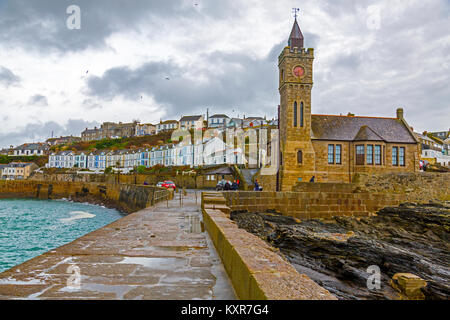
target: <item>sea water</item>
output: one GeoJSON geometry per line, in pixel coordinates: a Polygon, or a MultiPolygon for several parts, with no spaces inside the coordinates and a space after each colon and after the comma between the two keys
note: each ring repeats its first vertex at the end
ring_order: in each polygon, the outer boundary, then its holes
{"type": "Polygon", "coordinates": [[[122,217],[121,213],[114,209],[108,209],[104,207],[85,203],[76,203],[64,200],[25,200],[9,199],[0,201],[0,273],[12,267],[60,246],[70,242],[86,234],[104,226],[122,217]]]}

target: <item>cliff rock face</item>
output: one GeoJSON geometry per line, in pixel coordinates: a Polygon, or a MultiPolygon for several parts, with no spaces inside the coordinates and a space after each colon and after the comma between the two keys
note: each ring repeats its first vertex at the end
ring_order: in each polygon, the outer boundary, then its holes
{"type": "Polygon", "coordinates": [[[436,204],[419,205],[410,203],[396,207],[386,208],[378,212],[376,216],[359,218],[347,217],[336,217],[327,221],[317,220],[302,221],[273,212],[259,213],[234,212],[230,215],[240,227],[264,239],[280,250],[280,254],[287,258],[298,271],[307,275],[319,284],[341,299],[399,299],[399,294],[390,284],[393,276],[397,273],[411,273],[427,281],[427,285],[422,291],[426,299],[449,299],[450,295],[450,218],[450,204],[436,204]],[[370,275],[367,268],[371,266],[378,266],[381,272],[381,289],[368,289],[367,282],[370,275]]]}

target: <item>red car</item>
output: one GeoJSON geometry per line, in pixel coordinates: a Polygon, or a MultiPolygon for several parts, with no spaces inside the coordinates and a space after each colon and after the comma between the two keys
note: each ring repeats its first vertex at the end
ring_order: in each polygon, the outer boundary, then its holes
{"type": "Polygon", "coordinates": [[[176,186],[174,182],[170,181],[165,181],[162,183],[162,187],[167,188],[167,189],[171,188],[175,191],[176,190],[176,186]]]}

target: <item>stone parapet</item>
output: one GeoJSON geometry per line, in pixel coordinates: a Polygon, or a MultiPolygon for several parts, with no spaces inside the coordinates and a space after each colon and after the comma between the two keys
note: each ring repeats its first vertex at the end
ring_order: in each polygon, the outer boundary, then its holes
{"type": "Polygon", "coordinates": [[[299,274],[291,264],[278,255],[270,245],[257,237],[238,227],[223,211],[209,208],[215,203],[209,203],[209,199],[215,199],[220,198],[221,194],[203,193],[202,201],[203,222],[214,244],[233,285],[236,293],[240,299],[253,300],[337,300],[331,293],[317,284],[305,275],[299,274]]]}
{"type": "Polygon", "coordinates": [[[396,206],[404,201],[404,196],[397,194],[376,194],[364,192],[351,192],[349,188],[341,190],[338,185],[328,184],[330,189],[325,193],[325,186],[320,186],[320,184],[310,184],[312,190],[299,192],[272,192],[240,191],[223,192],[226,202],[232,211],[243,210],[257,212],[261,212],[269,210],[275,210],[286,216],[290,216],[301,219],[330,218],[336,216],[368,216],[387,206],[396,206]]]}

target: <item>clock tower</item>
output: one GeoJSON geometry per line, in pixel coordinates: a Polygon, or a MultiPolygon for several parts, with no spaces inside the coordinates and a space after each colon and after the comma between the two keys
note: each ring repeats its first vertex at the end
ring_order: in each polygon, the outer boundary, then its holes
{"type": "Polygon", "coordinates": [[[314,49],[304,49],[304,38],[297,21],[296,17],[288,42],[288,46],[284,48],[278,59],[279,73],[280,115],[279,123],[280,127],[280,187],[281,191],[290,191],[298,181],[307,182],[315,175],[315,155],[311,140],[311,92],[313,84],[313,71],[314,49]]]}

